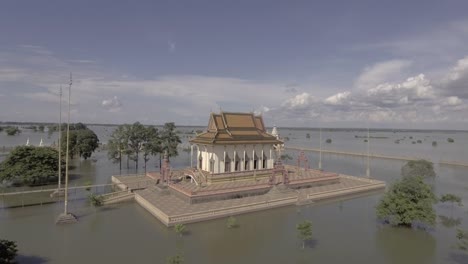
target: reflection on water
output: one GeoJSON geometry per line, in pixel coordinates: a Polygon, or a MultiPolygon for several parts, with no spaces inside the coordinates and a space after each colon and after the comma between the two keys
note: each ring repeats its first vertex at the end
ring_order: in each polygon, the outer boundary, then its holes
{"type": "MultiPolygon", "coordinates": [[[[182,252],[187,263],[344,263],[348,264],[377,263],[459,263],[460,256],[450,257],[455,253],[451,247],[455,242],[455,226],[468,229],[466,207],[452,207],[436,205],[437,214],[448,218],[439,217],[439,223],[431,233],[416,230],[378,227],[375,216],[375,207],[382,194],[371,196],[325,204],[298,207],[292,206],[261,212],[236,216],[240,227],[235,229],[226,228],[226,218],[188,225],[190,234],[181,238],[135,203],[127,203],[116,206],[96,209],[88,206],[85,200],[73,199],[70,203],[71,211],[79,216],[79,224],[66,226],[55,226],[55,218],[63,209],[62,203],[0,211],[0,237],[17,241],[22,256],[50,263],[165,263],[166,258],[182,252]],[[313,222],[313,246],[303,250],[297,237],[296,224],[306,219],[313,222]]],[[[371,139],[371,152],[389,154],[401,154],[412,156],[422,153],[436,160],[468,160],[467,154],[468,133],[424,133],[407,132],[403,133],[379,132],[373,136],[388,136],[387,139],[371,139]],[[407,141],[410,135],[423,142],[414,145],[407,141]],[[444,141],[447,136],[454,137],[456,144],[449,144],[444,141]],[[407,139],[396,145],[393,140],[407,136],[407,139]],[[435,149],[430,143],[434,140],[440,142],[435,149]]],[[[119,174],[118,164],[109,162],[105,150],[93,154],[93,160],[74,160],[72,186],[82,184],[90,180],[96,184],[109,183],[111,175],[119,174]]],[[[468,168],[436,165],[437,176],[432,183],[437,195],[452,193],[462,197],[463,204],[468,204],[468,168]]],[[[366,158],[331,155],[323,155],[323,165],[325,170],[360,176],[365,175],[366,158]]],[[[323,138],[333,138],[333,144],[327,144],[326,148],[365,152],[365,143],[354,136],[360,132],[341,132],[325,132],[323,138]]],[[[371,159],[371,177],[391,183],[399,178],[402,161],[371,159]]],[[[291,138],[288,144],[314,148],[319,146],[317,131],[279,129],[280,133],[291,138]],[[305,138],[307,133],[311,135],[310,139],[305,138]]],[[[23,133],[15,138],[8,138],[0,133],[0,145],[23,144],[28,136],[35,140],[40,139],[40,133],[34,134],[23,133]]],[[[173,167],[189,166],[190,154],[181,150],[178,157],[171,159],[173,167]]],[[[91,127],[97,131],[101,141],[105,143],[113,128],[91,127]]],[[[307,153],[311,167],[317,167],[319,157],[317,153],[307,153]]],[[[149,170],[158,170],[159,158],[155,157],[148,164],[149,170]]],[[[124,161],[122,174],[135,173],[133,162],[128,170],[124,161]]],[[[84,191],[71,197],[82,197],[86,195],[84,191]]],[[[94,189],[91,191],[101,193],[106,189],[94,189]]],[[[295,158],[298,153],[288,151],[295,158]]]]}
{"type": "Polygon", "coordinates": [[[407,263],[409,264],[414,263],[423,263],[427,264],[434,263],[438,263],[435,258],[436,240],[431,233],[425,231],[405,228],[395,228],[386,226],[377,229],[376,234],[376,242],[378,249],[385,257],[385,263],[407,263]]]}

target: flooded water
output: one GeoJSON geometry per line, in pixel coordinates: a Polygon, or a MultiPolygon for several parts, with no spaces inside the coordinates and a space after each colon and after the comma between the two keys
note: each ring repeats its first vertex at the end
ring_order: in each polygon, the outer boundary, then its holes
{"type": "MultiPolygon", "coordinates": [[[[180,238],[172,229],[167,228],[142,208],[135,203],[127,203],[109,207],[94,209],[81,199],[75,199],[70,202],[71,211],[79,217],[79,223],[65,226],[55,226],[55,218],[63,210],[62,203],[11,209],[0,210],[0,237],[18,242],[21,263],[166,263],[166,258],[181,253],[187,263],[412,263],[468,263],[468,257],[453,249],[457,227],[468,229],[468,218],[467,207],[455,207],[439,204],[435,206],[439,218],[436,227],[428,232],[402,228],[392,228],[378,224],[375,215],[375,207],[381,195],[375,195],[355,199],[298,207],[293,206],[237,216],[239,227],[234,229],[226,229],[226,219],[222,219],[187,225],[189,233],[180,238]],[[306,219],[313,222],[313,239],[303,251],[295,229],[296,224],[306,219]]],[[[456,161],[468,163],[468,133],[462,132],[396,132],[373,132],[370,136],[387,138],[371,139],[371,152],[380,154],[424,157],[436,162],[440,160],[456,161]],[[452,144],[447,142],[448,136],[456,141],[452,144]],[[438,141],[437,147],[432,147],[432,141],[438,141]],[[404,138],[398,145],[394,140],[404,138]],[[411,144],[419,139],[422,143],[411,144]]],[[[109,183],[111,175],[119,173],[118,165],[108,161],[105,151],[94,153],[92,160],[75,161],[76,168],[73,172],[72,186],[90,180],[95,183],[109,183]]],[[[437,194],[453,193],[462,197],[464,204],[468,205],[468,168],[436,165],[437,178],[430,181],[437,194]]],[[[365,132],[346,131],[333,132],[323,131],[322,139],[332,138],[332,144],[323,144],[323,148],[347,151],[366,152],[366,143],[355,135],[365,136],[365,132]]],[[[359,176],[365,174],[366,158],[331,155],[323,155],[323,166],[325,170],[359,176]]],[[[400,177],[400,169],[404,162],[400,161],[373,159],[371,163],[372,177],[391,183],[400,177]]],[[[280,129],[281,134],[290,138],[286,145],[315,148],[319,146],[318,131],[280,129]],[[308,132],[311,139],[305,138],[308,132]]],[[[24,133],[14,137],[0,136],[0,146],[24,144],[29,136],[31,142],[44,137],[45,143],[52,144],[55,134],[48,138],[46,133],[24,133]]],[[[190,162],[188,153],[180,150],[180,156],[171,160],[173,167],[189,166],[190,162]]],[[[92,127],[99,135],[101,142],[106,142],[106,136],[112,131],[112,127],[92,127]]],[[[309,161],[313,168],[318,161],[318,153],[308,153],[309,161]]],[[[154,170],[160,159],[153,158],[147,167],[154,170]]],[[[135,168],[131,167],[121,173],[135,173],[135,168]]],[[[294,157],[298,153],[288,152],[294,157]]]]}

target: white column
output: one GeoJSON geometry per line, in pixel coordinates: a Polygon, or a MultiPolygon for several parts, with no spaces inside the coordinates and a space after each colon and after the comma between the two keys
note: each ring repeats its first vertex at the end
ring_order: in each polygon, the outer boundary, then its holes
{"type": "Polygon", "coordinates": [[[190,145],[191,150],[190,155],[190,165],[192,169],[193,167],[193,145],[190,145]]]}
{"type": "Polygon", "coordinates": [[[226,151],[224,147],[223,156],[223,168],[224,168],[223,172],[226,172],[226,168],[225,166],[226,162],[225,164],[226,158],[225,160],[226,156],[226,151]]]}
{"type": "Polygon", "coordinates": [[[270,155],[269,153],[270,159],[268,163],[269,164],[269,168],[272,168],[273,166],[274,165],[270,163],[274,163],[272,155],[272,147],[270,144],[270,155]]]}

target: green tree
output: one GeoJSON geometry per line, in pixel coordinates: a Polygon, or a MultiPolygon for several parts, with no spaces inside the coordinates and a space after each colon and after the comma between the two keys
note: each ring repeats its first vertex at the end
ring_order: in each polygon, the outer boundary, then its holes
{"type": "Polygon", "coordinates": [[[328,139],[327,138],[326,143],[332,143],[332,139],[328,139]]]}
{"type": "Polygon", "coordinates": [[[432,205],[438,201],[430,186],[424,183],[421,177],[416,176],[414,177],[405,177],[393,184],[385,194],[377,206],[377,215],[379,219],[394,226],[405,226],[409,227],[417,223],[425,224],[432,227],[435,223],[436,216],[432,205]]]}
{"type": "Polygon", "coordinates": [[[16,242],[2,239],[0,239],[0,263],[4,263],[6,264],[11,263],[15,263],[15,259],[17,255],[17,247],[16,242]]]}
{"type": "Polygon", "coordinates": [[[181,236],[186,232],[186,226],[183,224],[176,224],[174,227],[174,231],[181,236]]]}
{"type": "Polygon", "coordinates": [[[131,159],[135,162],[135,170],[138,171],[138,169],[139,155],[143,148],[144,140],[146,132],[146,130],[145,126],[138,122],[135,122],[135,123],[131,125],[129,130],[127,131],[128,135],[128,148],[132,153],[131,159]]]}
{"type": "Polygon", "coordinates": [[[227,228],[231,229],[234,228],[238,227],[237,219],[235,217],[231,216],[227,219],[227,228]]]}
{"type": "Polygon", "coordinates": [[[411,160],[413,161],[408,161],[401,169],[401,175],[404,177],[420,177],[424,178],[431,177],[435,177],[436,175],[434,170],[433,163],[426,160],[411,160]]]}
{"type": "MultiPolygon", "coordinates": [[[[2,180],[19,185],[39,185],[57,181],[58,163],[58,151],[50,147],[17,146],[0,165],[0,181],[2,180]]],[[[63,168],[61,172],[65,172],[63,168]]]]}
{"type": "Polygon", "coordinates": [[[457,234],[456,236],[458,241],[457,246],[457,248],[464,251],[468,251],[468,231],[459,229],[458,231],[457,229],[457,234]]]}
{"type": "Polygon", "coordinates": [[[161,152],[161,140],[159,134],[158,129],[153,126],[150,126],[145,129],[144,137],[143,138],[142,152],[144,163],[144,167],[145,173],[146,175],[147,169],[147,163],[149,160],[151,155],[155,155],[161,152]]]}
{"type": "MultiPolygon", "coordinates": [[[[73,159],[75,154],[84,159],[90,158],[92,154],[99,146],[99,140],[96,134],[91,130],[87,128],[81,129],[85,125],[80,123],[70,126],[69,153],[70,157],[73,159]],[[80,129],[74,129],[79,127],[80,129]]],[[[61,143],[62,153],[66,153],[66,149],[67,135],[66,131],[62,131],[61,143]]]]}
{"type": "MultiPolygon", "coordinates": [[[[119,169],[121,173],[122,167],[122,154],[129,154],[128,143],[128,136],[127,129],[128,125],[120,125],[112,133],[108,142],[108,150],[107,154],[109,159],[115,163],[119,163],[119,169]]],[[[127,168],[128,170],[128,163],[127,168]]]]}
{"type": "Polygon", "coordinates": [[[21,133],[21,130],[17,127],[10,126],[6,128],[5,131],[8,136],[13,136],[17,134],[21,133]]]}
{"type": "Polygon", "coordinates": [[[305,242],[308,240],[312,239],[312,223],[309,221],[304,221],[304,222],[297,224],[296,228],[298,232],[298,237],[302,242],[302,249],[306,248],[305,247],[305,242]]]}
{"type": "Polygon", "coordinates": [[[447,139],[448,143],[454,143],[454,139],[453,138],[449,138],[447,139]]]}
{"type": "Polygon", "coordinates": [[[85,130],[78,130],[76,131],[77,135],[77,143],[76,150],[79,156],[85,159],[85,160],[90,157],[91,157],[92,153],[99,147],[99,140],[97,136],[92,130],[88,129],[83,129],[85,130]]]}
{"type": "Polygon", "coordinates": [[[42,123],[41,125],[38,125],[37,128],[39,132],[44,132],[45,127],[42,123]]]}
{"type": "Polygon", "coordinates": [[[168,122],[170,123],[165,123],[161,132],[161,152],[159,153],[160,159],[160,168],[161,166],[161,161],[162,157],[161,156],[166,150],[168,154],[168,158],[178,156],[178,152],[177,148],[179,143],[181,143],[180,137],[175,133],[176,127],[174,123],[172,122],[168,122]]]}

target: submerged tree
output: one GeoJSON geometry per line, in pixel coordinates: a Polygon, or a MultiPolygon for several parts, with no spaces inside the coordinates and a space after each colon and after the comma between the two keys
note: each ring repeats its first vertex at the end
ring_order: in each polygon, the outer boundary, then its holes
{"type": "Polygon", "coordinates": [[[13,136],[17,134],[21,133],[21,130],[17,127],[10,126],[6,128],[5,131],[8,136],[13,136]]]}
{"type": "Polygon", "coordinates": [[[401,175],[404,177],[423,177],[421,178],[435,177],[436,175],[434,170],[433,163],[426,160],[411,160],[413,161],[408,161],[401,169],[401,175]]]}
{"type": "Polygon", "coordinates": [[[50,147],[19,146],[9,153],[5,160],[0,165],[0,181],[4,180],[19,185],[39,185],[54,182],[58,179],[57,173],[58,169],[58,151],[50,147]]]}
{"type": "MultiPolygon", "coordinates": [[[[99,140],[96,134],[85,125],[81,123],[75,124],[70,124],[70,129],[69,150],[69,154],[72,160],[75,154],[82,158],[86,159],[90,157],[94,151],[98,148],[99,144],[99,140]]],[[[62,153],[66,154],[67,136],[67,132],[63,130],[61,138],[61,143],[62,153]]]]}
{"type": "Polygon", "coordinates": [[[108,150],[107,154],[109,159],[113,161],[115,163],[119,163],[119,169],[121,173],[122,167],[122,155],[128,153],[128,138],[125,125],[120,125],[112,133],[108,142],[108,150]]]}
{"type": "Polygon", "coordinates": [[[237,227],[238,227],[237,219],[235,217],[231,216],[227,219],[227,228],[231,229],[237,227]]]}
{"type": "Polygon", "coordinates": [[[88,200],[90,203],[92,205],[96,207],[102,206],[104,203],[104,199],[102,195],[97,195],[92,193],[88,196],[88,200]]]}
{"type": "Polygon", "coordinates": [[[457,234],[456,236],[458,240],[457,247],[459,249],[464,251],[468,251],[468,231],[459,229],[458,231],[457,229],[457,234]]]}
{"type": "Polygon", "coordinates": [[[174,157],[178,155],[178,151],[177,148],[179,143],[181,143],[180,137],[178,136],[176,132],[175,133],[176,128],[175,124],[172,122],[168,122],[170,123],[165,123],[162,130],[160,135],[161,145],[159,156],[160,156],[160,166],[161,168],[162,154],[167,151],[168,155],[169,158],[174,157]]]}
{"type": "Polygon", "coordinates": [[[421,177],[416,176],[414,177],[405,177],[394,183],[383,197],[377,206],[377,215],[379,219],[393,226],[405,226],[409,227],[417,223],[421,223],[432,227],[435,223],[436,216],[432,205],[438,201],[430,186],[424,183],[421,177]]]}
{"type": "Polygon", "coordinates": [[[2,239],[0,239],[0,263],[4,263],[6,264],[11,263],[15,263],[15,259],[17,255],[17,247],[16,242],[2,239]]]}
{"type": "Polygon", "coordinates": [[[296,228],[298,232],[298,236],[299,238],[302,242],[302,249],[306,248],[305,247],[305,242],[311,239],[312,239],[312,223],[309,221],[304,221],[304,222],[297,224],[296,228]]]}
{"type": "Polygon", "coordinates": [[[158,129],[153,126],[151,126],[146,128],[144,133],[142,150],[143,155],[144,165],[145,174],[146,174],[147,168],[147,163],[149,160],[151,155],[155,155],[161,152],[161,140],[159,134],[158,129]]]}
{"type": "Polygon", "coordinates": [[[129,130],[127,131],[128,135],[128,149],[133,153],[132,158],[135,163],[135,170],[138,171],[138,166],[139,156],[143,146],[143,140],[145,132],[145,126],[138,122],[135,122],[135,123],[131,125],[129,130]]]}
{"type": "Polygon", "coordinates": [[[182,237],[185,232],[186,232],[186,226],[183,224],[176,224],[174,227],[174,231],[182,237]]]}

